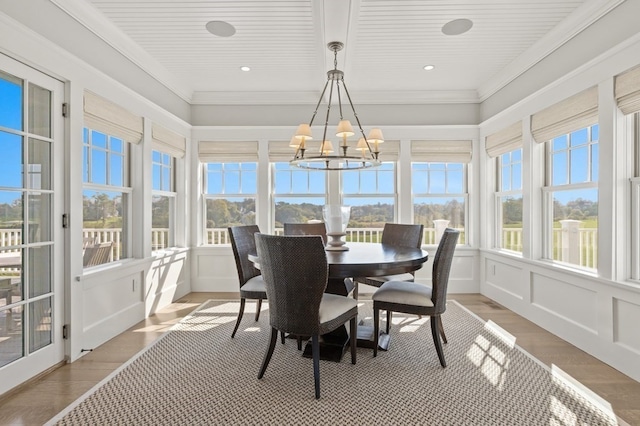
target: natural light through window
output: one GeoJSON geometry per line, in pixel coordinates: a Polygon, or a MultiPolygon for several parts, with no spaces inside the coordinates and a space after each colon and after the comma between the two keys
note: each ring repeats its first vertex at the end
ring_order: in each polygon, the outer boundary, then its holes
{"type": "Polygon", "coordinates": [[[85,128],[83,134],[83,247],[84,252],[83,265],[87,267],[118,260],[129,256],[127,245],[127,233],[129,217],[129,199],[132,190],[129,186],[128,165],[128,143],[122,139],[98,131],[85,128]]]}
{"type": "Polygon", "coordinates": [[[238,225],[248,225],[256,223],[257,166],[256,162],[229,162],[227,163],[208,163],[204,164],[205,172],[204,196],[205,200],[205,244],[230,244],[227,232],[228,227],[238,225]]]}
{"type": "Polygon", "coordinates": [[[589,269],[597,269],[598,241],[598,194],[599,128],[597,124],[555,138],[548,142],[547,184],[545,188],[547,211],[552,222],[547,222],[548,231],[547,258],[589,269]]]}
{"type": "Polygon", "coordinates": [[[423,224],[425,229],[425,237],[422,244],[437,245],[444,229],[448,227],[460,230],[459,244],[465,244],[465,235],[467,210],[466,165],[462,163],[417,163],[412,163],[412,186],[414,217],[413,222],[417,224],[423,224]]]}

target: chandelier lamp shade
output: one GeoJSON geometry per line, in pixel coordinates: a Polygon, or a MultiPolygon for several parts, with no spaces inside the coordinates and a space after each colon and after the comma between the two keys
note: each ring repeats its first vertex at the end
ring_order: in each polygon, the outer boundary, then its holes
{"type": "Polygon", "coordinates": [[[380,129],[374,128],[366,136],[344,81],[344,72],[337,69],[337,52],[343,49],[343,43],[335,41],[326,45],[334,54],[334,69],[327,72],[327,80],[309,123],[300,124],[290,142],[290,147],[296,150],[294,156],[290,163],[296,167],[315,170],[353,170],[379,166],[380,144],[384,142],[384,138],[380,129]],[[312,133],[312,126],[326,93],[328,88],[328,99],[322,137],[319,141],[315,140],[312,133]],[[336,96],[339,116],[339,120],[335,129],[335,136],[339,138],[335,149],[332,142],[327,136],[329,132],[329,122],[331,118],[331,109],[334,96],[336,96]],[[356,135],[350,121],[343,116],[342,92],[343,92],[356,122],[360,137],[357,141],[348,139],[356,135]]]}

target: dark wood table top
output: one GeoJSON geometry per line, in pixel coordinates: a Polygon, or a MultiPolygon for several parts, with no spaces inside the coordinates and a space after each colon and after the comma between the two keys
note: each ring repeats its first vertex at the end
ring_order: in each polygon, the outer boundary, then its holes
{"type": "MultiPolygon", "coordinates": [[[[404,247],[375,243],[346,243],[350,250],[344,251],[326,251],[329,268],[329,277],[335,279],[362,276],[383,276],[410,272],[420,269],[428,259],[428,252],[416,248],[404,247]]],[[[257,255],[249,255],[249,259],[259,267],[257,255]]]]}
{"type": "Polygon", "coordinates": [[[416,248],[404,247],[375,243],[348,243],[349,251],[326,251],[330,278],[341,278],[363,276],[382,276],[410,272],[420,269],[428,259],[428,252],[416,248]]]}

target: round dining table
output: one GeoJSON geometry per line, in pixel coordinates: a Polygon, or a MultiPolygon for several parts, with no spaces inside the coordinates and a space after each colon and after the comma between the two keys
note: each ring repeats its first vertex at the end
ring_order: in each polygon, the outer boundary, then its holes
{"type": "MultiPolygon", "coordinates": [[[[428,252],[421,249],[376,243],[347,243],[348,250],[342,251],[325,250],[329,271],[329,278],[325,292],[347,296],[353,288],[352,278],[367,276],[382,276],[400,274],[419,270],[428,259],[428,252]]],[[[340,361],[348,346],[349,338],[347,327],[343,326],[328,334],[321,336],[320,343],[321,359],[336,361],[340,361]]],[[[358,346],[373,348],[373,327],[358,325],[358,346]]],[[[388,335],[381,335],[379,341],[380,348],[386,351],[389,341],[388,335]]],[[[250,260],[259,268],[259,260],[256,255],[249,255],[250,260]]],[[[305,351],[305,356],[311,356],[311,348],[309,344],[305,351]]]]}

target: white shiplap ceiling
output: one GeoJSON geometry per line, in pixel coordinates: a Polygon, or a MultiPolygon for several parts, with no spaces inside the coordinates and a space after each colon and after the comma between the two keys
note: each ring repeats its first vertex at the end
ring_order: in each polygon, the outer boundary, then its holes
{"type": "Polygon", "coordinates": [[[333,57],[325,45],[334,40],[345,42],[345,48],[338,56],[338,68],[344,70],[347,88],[360,103],[478,102],[486,98],[550,53],[620,2],[621,0],[229,0],[86,0],[82,7],[70,0],[51,0],[184,98],[194,103],[283,103],[316,101],[329,69],[333,68],[333,57]],[[472,19],[474,25],[466,34],[446,37],[441,30],[445,23],[458,18],[472,19]],[[232,37],[217,37],[206,31],[205,24],[213,20],[225,21],[235,26],[236,32],[232,37]],[[422,70],[427,63],[437,68],[429,72],[422,70]],[[251,67],[251,72],[239,71],[245,65],[251,67]]]}

